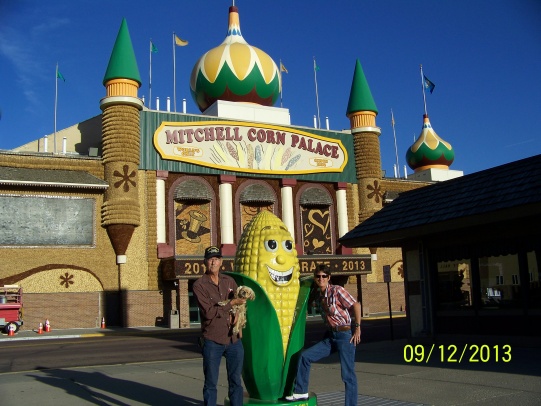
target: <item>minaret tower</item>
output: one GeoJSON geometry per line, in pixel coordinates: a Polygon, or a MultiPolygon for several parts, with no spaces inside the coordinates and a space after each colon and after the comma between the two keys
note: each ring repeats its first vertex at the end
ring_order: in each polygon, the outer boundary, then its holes
{"type": "Polygon", "coordinates": [[[378,112],[360,62],[357,60],[346,114],[350,121],[351,130],[354,141],[354,148],[356,169],[359,191],[359,222],[362,222],[381,209],[382,205],[381,179],[382,179],[379,135],[381,134],[381,129],[377,127],[375,118],[378,112]]]}
{"type": "Polygon", "coordinates": [[[100,105],[102,112],[102,139],[104,171],[105,179],[109,184],[102,208],[102,226],[106,228],[117,257],[117,264],[124,264],[126,260],[126,251],[134,230],[140,223],[140,211],[138,199],[138,173],[140,158],[140,111],[143,107],[143,102],[136,96],[141,81],[127,24],[124,18],[120,27],[104,78],[103,83],[106,88],[106,97],[101,100],[100,105]]]}

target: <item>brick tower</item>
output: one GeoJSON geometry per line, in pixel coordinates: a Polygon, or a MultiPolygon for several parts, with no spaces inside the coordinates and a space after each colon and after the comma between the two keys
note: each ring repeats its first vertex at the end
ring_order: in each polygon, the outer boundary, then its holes
{"type": "Polygon", "coordinates": [[[126,21],[124,18],[120,27],[104,78],[103,83],[106,88],[106,97],[101,100],[100,105],[102,112],[102,137],[103,157],[105,180],[109,183],[102,208],[102,226],[106,228],[117,258],[117,265],[126,263],[126,251],[134,230],[140,223],[140,211],[138,199],[138,173],[140,158],[140,111],[143,107],[143,102],[136,96],[141,81],[126,21]]]}
{"type": "Polygon", "coordinates": [[[359,195],[359,222],[362,222],[381,209],[382,205],[382,198],[381,181],[382,177],[379,136],[381,132],[380,128],[376,126],[376,116],[378,112],[360,62],[357,59],[346,115],[350,120],[351,130],[354,141],[354,149],[359,195]]]}

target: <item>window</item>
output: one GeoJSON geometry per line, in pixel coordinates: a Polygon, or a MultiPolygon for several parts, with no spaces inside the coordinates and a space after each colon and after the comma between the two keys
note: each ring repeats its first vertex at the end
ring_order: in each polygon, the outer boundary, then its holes
{"type": "Polygon", "coordinates": [[[333,253],[333,230],[331,224],[333,201],[327,190],[321,187],[311,187],[305,189],[301,192],[300,201],[300,221],[302,237],[302,245],[305,254],[312,255],[328,255],[333,253]]]}
{"type": "Polygon", "coordinates": [[[175,256],[198,255],[203,255],[203,248],[212,244],[212,225],[211,206],[213,198],[213,192],[207,184],[199,180],[192,178],[188,178],[179,183],[174,190],[174,204],[175,246],[175,256]]]}
{"type": "Polygon", "coordinates": [[[527,252],[528,265],[529,277],[529,292],[528,307],[531,309],[541,309],[541,287],[540,283],[541,275],[538,269],[536,255],[538,255],[535,251],[527,252]]]}
{"type": "Polygon", "coordinates": [[[437,279],[437,300],[439,310],[463,309],[468,308],[472,305],[470,260],[463,259],[463,260],[439,262],[437,265],[438,270],[437,279]]]}
{"type": "Polygon", "coordinates": [[[518,260],[518,256],[514,254],[510,255],[493,257],[485,257],[479,258],[480,285],[481,297],[481,303],[484,309],[521,308],[521,299],[522,287],[520,283],[518,260]]]}
{"type": "Polygon", "coordinates": [[[274,214],[276,196],[274,191],[267,183],[258,181],[247,181],[245,187],[241,186],[238,192],[238,203],[240,206],[240,229],[237,230],[238,238],[239,239],[245,227],[257,214],[263,210],[267,210],[274,214]]]}

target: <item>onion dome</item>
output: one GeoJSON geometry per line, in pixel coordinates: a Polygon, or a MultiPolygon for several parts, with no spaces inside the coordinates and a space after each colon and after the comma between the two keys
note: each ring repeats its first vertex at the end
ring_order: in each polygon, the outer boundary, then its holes
{"type": "Polygon", "coordinates": [[[410,168],[416,172],[430,168],[448,169],[454,159],[454,152],[451,145],[442,139],[436,134],[431,125],[428,117],[425,113],[423,123],[423,127],[420,135],[413,145],[409,148],[406,154],[406,160],[410,168]]]}
{"type": "Polygon", "coordinates": [[[190,79],[190,88],[192,96],[202,113],[217,100],[254,103],[266,106],[273,106],[281,92],[281,76],[277,66],[270,56],[261,50],[248,44],[241,34],[238,10],[237,6],[230,6],[229,11],[229,26],[227,35],[222,44],[205,53],[197,62],[192,71],[190,79]]]}

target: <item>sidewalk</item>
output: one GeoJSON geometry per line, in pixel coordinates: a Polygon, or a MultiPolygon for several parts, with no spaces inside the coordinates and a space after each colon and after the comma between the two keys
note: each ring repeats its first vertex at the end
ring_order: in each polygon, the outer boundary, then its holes
{"type": "MultiPolygon", "coordinates": [[[[411,344],[406,339],[363,344],[358,348],[356,368],[359,385],[359,405],[510,405],[541,405],[541,347],[533,341],[511,344],[510,361],[505,354],[502,345],[490,343],[483,347],[483,359],[489,362],[472,362],[476,359],[465,337],[455,338],[434,345],[432,354],[428,357],[432,344],[411,344]],[[458,353],[451,357],[452,345],[457,345],[458,353]],[[459,356],[465,347],[468,353],[458,362],[459,356]],[[494,344],[499,351],[497,363],[494,344]]],[[[202,405],[203,376],[201,359],[35,371],[3,374],[0,383],[0,402],[3,406],[28,405],[202,405]]],[[[343,405],[343,384],[340,378],[340,365],[334,356],[312,366],[310,390],[318,395],[318,406],[343,405]]],[[[106,334],[130,334],[130,329],[103,329],[54,331],[41,335],[31,332],[19,332],[16,337],[1,336],[0,345],[7,340],[19,340],[84,337],[93,337],[106,334]]],[[[223,401],[227,392],[225,366],[222,362],[218,399],[223,401]]],[[[151,335],[155,328],[137,329],[138,334],[145,330],[151,335]]],[[[480,346],[482,341],[475,340],[480,346]]]]}

